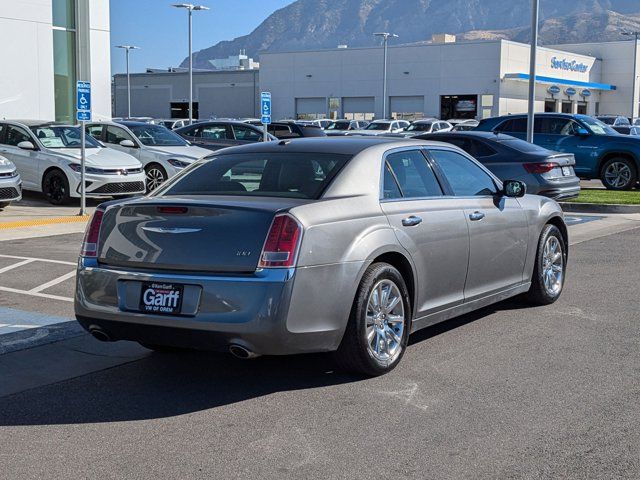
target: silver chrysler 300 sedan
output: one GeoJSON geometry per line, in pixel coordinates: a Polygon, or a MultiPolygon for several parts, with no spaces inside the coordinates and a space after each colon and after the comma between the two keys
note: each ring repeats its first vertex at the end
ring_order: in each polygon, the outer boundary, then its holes
{"type": "Polygon", "coordinates": [[[343,368],[375,376],[395,368],[404,353],[410,332],[522,293],[531,304],[551,304],[562,292],[567,262],[567,231],[559,204],[545,197],[526,195],[522,182],[501,181],[459,148],[438,142],[339,137],[261,143],[225,149],[197,162],[147,197],[101,204],[86,231],[79,264],[75,309],[78,321],[99,340],[134,340],[154,350],[182,347],[229,351],[238,357],[332,351],[343,368]]]}

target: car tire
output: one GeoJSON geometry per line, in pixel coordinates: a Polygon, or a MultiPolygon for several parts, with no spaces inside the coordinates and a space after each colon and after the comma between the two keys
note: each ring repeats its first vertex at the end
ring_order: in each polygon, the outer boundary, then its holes
{"type": "Polygon", "coordinates": [[[42,187],[42,191],[49,202],[54,205],[64,205],[70,203],[70,191],[69,182],[65,174],[61,170],[55,169],[46,173],[43,180],[42,187]]]}
{"type": "Polygon", "coordinates": [[[635,186],[638,181],[638,174],[636,166],[632,160],[621,157],[616,157],[608,160],[602,165],[600,178],[604,186],[610,190],[630,190],[635,186]]]}
{"type": "Polygon", "coordinates": [[[160,165],[156,163],[151,163],[145,167],[146,181],[146,192],[149,193],[157,188],[168,179],[168,176],[165,169],[160,165]]]}
{"type": "Polygon", "coordinates": [[[405,281],[397,269],[386,263],[373,263],[365,272],[358,288],[344,335],[338,350],[333,354],[339,369],[369,376],[377,376],[387,373],[397,366],[405,352],[408,341],[411,323],[411,310],[409,296],[405,281]]]}
{"type": "Polygon", "coordinates": [[[548,305],[554,303],[560,296],[563,289],[566,276],[567,252],[564,239],[560,231],[555,225],[547,224],[542,231],[538,244],[534,268],[530,290],[525,294],[525,298],[528,303],[532,305],[548,305]]]}

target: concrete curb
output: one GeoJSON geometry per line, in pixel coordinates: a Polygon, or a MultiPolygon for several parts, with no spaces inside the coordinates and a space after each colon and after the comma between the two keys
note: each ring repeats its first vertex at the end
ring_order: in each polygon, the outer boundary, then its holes
{"type": "Polygon", "coordinates": [[[603,204],[582,203],[560,202],[563,211],[577,213],[599,213],[631,214],[640,213],[640,205],[603,204]]]}

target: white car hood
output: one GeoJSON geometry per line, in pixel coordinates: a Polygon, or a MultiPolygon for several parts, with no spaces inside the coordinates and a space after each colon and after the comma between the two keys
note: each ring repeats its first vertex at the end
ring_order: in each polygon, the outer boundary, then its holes
{"type": "Polygon", "coordinates": [[[170,157],[179,157],[185,159],[196,160],[212,153],[212,151],[210,150],[195,146],[190,145],[188,146],[165,146],[159,147],[145,146],[144,149],[151,153],[163,155],[170,157]]]}
{"type": "MultiPolygon", "coordinates": [[[[140,168],[142,164],[134,157],[126,153],[110,148],[85,148],[86,165],[89,166],[103,168],[140,168]]],[[[47,153],[60,157],[65,158],[76,163],[80,163],[81,159],[81,149],[48,149],[47,153]]]]}
{"type": "Polygon", "coordinates": [[[348,135],[357,135],[374,136],[386,134],[390,133],[390,130],[369,130],[362,129],[358,130],[352,130],[348,132],[348,135]]]}

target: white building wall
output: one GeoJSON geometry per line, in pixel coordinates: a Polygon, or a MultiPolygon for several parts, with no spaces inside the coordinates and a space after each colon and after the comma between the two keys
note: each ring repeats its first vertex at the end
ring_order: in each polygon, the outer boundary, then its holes
{"type": "MultiPolygon", "coordinates": [[[[558,45],[554,47],[568,51],[594,56],[601,59],[602,69],[601,77],[602,82],[618,86],[616,91],[603,93],[600,99],[600,114],[612,114],[639,117],[640,113],[636,102],[635,112],[631,112],[632,106],[633,78],[634,63],[633,65],[634,46],[632,41],[558,45]]],[[[637,103],[639,98],[638,93],[639,83],[636,78],[635,86],[637,103]]],[[[636,60],[636,65],[640,64],[640,51],[636,60]]],[[[640,67],[637,74],[640,75],[640,67]]]]}
{"type": "Polygon", "coordinates": [[[0,5],[0,66],[0,118],[30,118],[51,120],[55,117],[54,96],[52,16],[51,0],[1,0],[0,5]]]}
{"type": "MultiPolygon", "coordinates": [[[[0,72],[0,118],[9,118],[49,120],[55,120],[53,39],[52,16],[52,0],[0,0],[0,72]]],[[[110,65],[109,0],[80,0],[89,1],[90,17],[90,45],[89,49],[91,72],[89,79],[92,83],[93,118],[110,118],[111,107],[110,76],[110,65]]]]}

